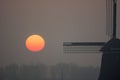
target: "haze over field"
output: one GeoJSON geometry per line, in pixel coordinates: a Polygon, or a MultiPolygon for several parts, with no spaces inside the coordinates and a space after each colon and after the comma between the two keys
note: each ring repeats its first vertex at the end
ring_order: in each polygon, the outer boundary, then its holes
{"type": "MultiPolygon", "coordinates": [[[[106,35],[106,5],[105,0],[18,0],[0,0],[0,52],[0,66],[3,66],[11,64],[37,64],[42,63],[48,65],[54,65],[61,62],[66,63],[73,63],[78,64],[81,66],[100,66],[101,58],[101,54],[64,54],[63,49],[63,42],[75,41],[79,42],[86,41],[106,41],[109,39],[106,35]],[[46,42],[45,48],[43,51],[35,53],[28,51],[25,46],[25,41],[27,37],[32,34],[39,34],[43,36],[46,42]]],[[[120,26],[120,9],[118,9],[117,22],[117,36],[120,38],[120,26]]],[[[120,8],[120,1],[118,0],[118,8],[120,8]]]]}

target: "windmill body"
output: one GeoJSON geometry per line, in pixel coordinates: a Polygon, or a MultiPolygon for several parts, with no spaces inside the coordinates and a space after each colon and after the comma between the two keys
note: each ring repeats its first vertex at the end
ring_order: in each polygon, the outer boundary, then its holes
{"type": "Polygon", "coordinates": [[[118,39],[111,39],[111,40],[107,42],[103,48],[100,50],[103,52],[102,56],[101,67],[100,71],[99,80],[120,80],[120,40],[118,39]]]}

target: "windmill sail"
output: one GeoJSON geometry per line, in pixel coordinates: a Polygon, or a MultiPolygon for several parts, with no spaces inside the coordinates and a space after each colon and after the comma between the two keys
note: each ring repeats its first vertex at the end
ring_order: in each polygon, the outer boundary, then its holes
{"type": "MultiPolygon", "coordinates": [[[[104,45],[108,43],[106,42],[64,42],[63,44],[64,48],[63,46],[64,50],[64,52],[67,53],[95,53],[101,51],[105,50],[104,49],[103,46],[106,46],[104,45]]],[[[106,32],[109,37],[110,35],[110,41],[112,38],[116,38],[116,2],[118,1],[114,0],[106,0],[106,32]]]]}
{"type": "Polygon", "coordinates": [[[105,43],[103,42],[65,42],[63,43],[64,49],[64,53],[98,53],[101,48],[102,48],[105,43]]]}
{"type": "Polygon", "coordinates": [[[117,13],[116,9],[117,5],[117,0],[113,0],[113,31],[111,39],[101,48],[101,51],[105,52],[109,52],[114,51],[114,53],[120,53],[120,45],[119,47],[120,43],[120,40],[116,38],[116,14],[117,16],[116,12],[117,13]]]}
{"type": "Polygon", "coordinates": [[[107,34],[110,39],[113,35],[113,0],[106,0],[106,36],[107,34]]]}

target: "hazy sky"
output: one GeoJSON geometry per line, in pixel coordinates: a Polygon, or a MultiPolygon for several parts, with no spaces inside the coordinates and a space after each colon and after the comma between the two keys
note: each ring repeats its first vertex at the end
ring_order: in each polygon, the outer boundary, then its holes
{"type": "MultiPolygon", "coordinates": [[[[42,62],[42,63],[47,64],[55,64],[59,62],[74,63],[80,64],[82,66],[99,66],[100,64],[101,58],[101,54],[64,54],[63,49],[63,42],[76,41],[80,42],[85,41],[106,41],[109,39],[106,35],[106,5],[105,0],[0,0],[0,66],[14,63],[19,64],[34,64],[42,62]],[[32,34],[39,34],[45,38],[46,44],[45,48],[43,51],[35,53],[28,51],[25,47],[25,41],[27,37],[32,34]]],[[[120,39],[120,30],[119,33],[120,27],[120,9],[118,9],[117,22],[117,35],[120,39]]],[[[120,8],[120,1],[118,0],[118,8],[120,8]]]]}

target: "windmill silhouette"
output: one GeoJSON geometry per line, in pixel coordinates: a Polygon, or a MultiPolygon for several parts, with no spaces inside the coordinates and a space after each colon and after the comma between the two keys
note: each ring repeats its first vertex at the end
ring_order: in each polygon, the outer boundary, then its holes
{"type": "Polygon", "coordinates": [[[108,1],[109,3],[110,1],[112,6],[111,9],[112,14],[110,15],[109,16],[110,12],[108,10],[107,13],[107,17],[108,15],[107,19],[108,23],[112,24],[110,25],[106,28],[110,28],[112,31],[113,32],[109,31],[109,36],[111,37],[109,41],[107,42],[64,42],[63,44],[64,48],[64,52],[67,53],[92,53],[101,52],[103,53],[102,56],[101,66],[100,73],[98,80],[120,80],[120,38],[119,40],[116,36],[116,17],[117,7],[116,9],[117,5],[117,0],[106,0],[107,5],[109,5],[108,1]],[[111,25],[111,29],[110,27],[111,25]],[[110,22],[111,21],[113,22],[110,22]]]}

